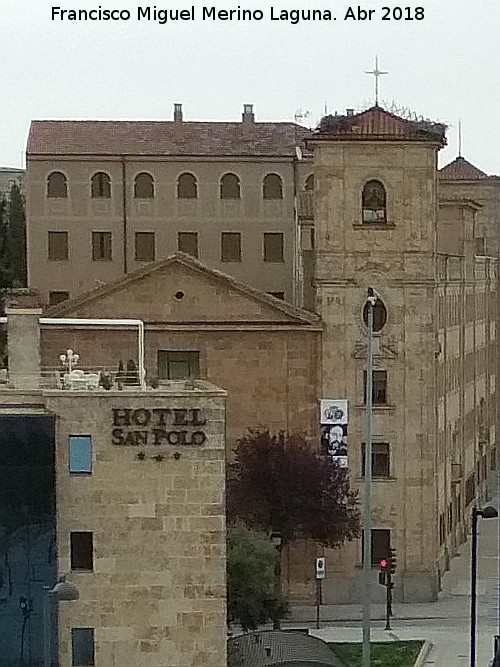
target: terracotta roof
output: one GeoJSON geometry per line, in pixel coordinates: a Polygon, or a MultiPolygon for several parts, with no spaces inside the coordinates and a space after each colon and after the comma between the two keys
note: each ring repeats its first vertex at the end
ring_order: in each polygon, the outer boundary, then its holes
{"type": "Polygon", "coordinates": [[[460,156],[455,159],[455,160],[448,164],[439,171],[439,178],[449,180],[477,180],[489,178],[487,174],[473,165],[464,158],[460,156]]]}
{"type": "Polygon", "coordinates": [[[27,151],[29,155],[148,155],[156,156],[183,155],[211,156],[216,155],[253,156],[294,156],[296,146],[302,144],[305,137],[312,133],[307,129],[294,123],[282,122],[188,122],[158,121],[37,121],[32,121],[28,139],[27,151]]]}
{"type": "Polygon", "coordinates": [[[369,138],[375,138],[379,140],[391,140],[428,141],[446,145],[445,133],[446,125],[429,121],[415,121],[403,119],[389,112],[378,106],[375,106],[359,114],[327,116],[322,119],[317,130],[313,135],[313,140],[339,140],[352,139],[365,140],[369,138]]]}

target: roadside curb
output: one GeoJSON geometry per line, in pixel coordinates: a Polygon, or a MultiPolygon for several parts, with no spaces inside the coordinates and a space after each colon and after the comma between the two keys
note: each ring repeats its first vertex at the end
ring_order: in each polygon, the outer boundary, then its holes
{"type": "Polygon", "coordinates": [[[414,667],[423,667],[432,648],[432,643],[425,639],[424,643],[414,664],[414,667]]]}

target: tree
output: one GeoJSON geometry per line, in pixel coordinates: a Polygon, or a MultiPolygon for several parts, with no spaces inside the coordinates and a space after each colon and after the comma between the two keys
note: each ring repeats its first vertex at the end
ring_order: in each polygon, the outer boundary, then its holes
{"type": "Polygon", "coordinates": [[[235,463],[229,466],[228,491],[228,516],[230,521],[240,518],[250,526],[281,534],[282,542],[287,543],[294,539],[312,539],[327,547],[335,547],[360,535],[360,516],[357,493],[350,489],[347,469],[312,450],[301,436],[272,435],[267,431],[251,431],[238,441],[235,456],[235,463]]]}
{"type": "Polygon", "coordinates": [[[228,622],[239,622],[244,631],[255,629],[260,625],[277,616],[283,616],[286,612],[286,605],[275,597],[273,591],[273,575],[275,556],[275,550],[267,535],[250,529],[242,523],[238,523],[228,528],[227,551],[227,592],[228,622]]]}
{"type": "MultiPolygon", "coordinates": [[[[281,559],[283,547],[294,539],[311,539],[327,547],[335,547],[360,535],[360,516],[357,492],[350,489],[347,469],[312,450],[302,436],[287,436],[282,433],[272,435],[267,431],[251,431],[238,441],[235,453],[235,463],[229,466],[227,485],[227,505],[229,523],[241,518],[250,527],[279,534],[282,542],[276,547],[275,590],[279,598],[281,587],[281,559]]],[[[279,628],[279,620],[275,618],[275,628],[279,628]]]]}
{"type": "Polygon", "coordinates": [[[7,214],[7,203],[4,197],[0,201],[0,288],[2,289],[7,288],[12,286],[12,274],[10,262],[9,249],[8,221],[7,214]]]}
{"type": "Polygon", "coordinates": [[[26,249],[26,222],[25,217],[24,202],[18,185],[14,183],[11,187],[10,194],[10,199],[8,209],[8,254],[9,254],[13,286],[20,287],[26,286],[27,282],[26,249]]]}

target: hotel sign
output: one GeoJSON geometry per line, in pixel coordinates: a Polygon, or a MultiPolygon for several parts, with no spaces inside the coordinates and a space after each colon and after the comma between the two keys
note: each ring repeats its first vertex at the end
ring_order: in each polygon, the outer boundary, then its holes
{"type": "Polygon", "coordinates": [[[119,446],[171,445],[176,446],[203,445],[206,440],[206,434],[202,427],[206,425],[206,420],[202,417],[200,408],[154,408],[150,409],[142,408],[133,409],[127,408],[116,408],[112,410],[113,416],[112,444],[119,446]]]}

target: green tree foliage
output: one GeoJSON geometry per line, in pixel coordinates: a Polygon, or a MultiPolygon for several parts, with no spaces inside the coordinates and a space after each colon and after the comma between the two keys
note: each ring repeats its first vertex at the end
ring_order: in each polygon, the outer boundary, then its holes
{"type": "Polygon", "coordinates": [[[14,287],[22,287],[27,285],[26,242],[26,223],[23,197],[17,184],[12,184],[10,192],[8,231],[8,249],[12,274],[12,282],[14,287]]]}
{"type": "Polygon", "coordinates": [[[229,466],[228,485],[228,517],[230,522],[240,518],[249,526],[269,532],[280,533],[283,544],[298,538],[311,539],[327,547],[335,547],[360,535],[360,515],[357,493],[350,489],[348,471],[310,448],[302,436],[286,436],[282,433],[273,435],[268,431],[251,432],[238,441],[235,456],[235,463],[229,466]]]}
{"type": "Polygon", "coordinates": [[[8,246],[8,232],[7,203],[5,198],[0,199],[0,289],[7,288],[12,286],[12,280],[8,246]]]}
{"type": "Polygon", "coordinates": [[[240,623],[244,631],[255,629],[278,615],[282,617],[286,612],[286,606],[283,602],[276,599],[273,592],[273,578],[275,558],[275,549],[267,534],[256,532],[239,522],[228,528],[227,551],[227,590],[228,622],[236,622],[240,623]]]}
{"type": "Polygon", "coordinates": [[[17,184],[11,186],[10,195],[8,200],[3,199],[0,203],[0,288],[19,287],[24,287],[27,283],[26,252],[26,224],[23,198],[17,184]]]}

